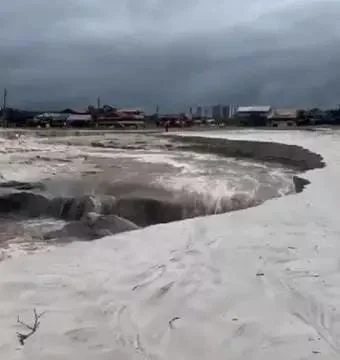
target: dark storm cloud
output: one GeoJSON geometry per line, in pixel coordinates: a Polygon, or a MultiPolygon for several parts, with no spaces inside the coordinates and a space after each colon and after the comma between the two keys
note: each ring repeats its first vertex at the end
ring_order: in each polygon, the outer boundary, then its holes
{"type": "Polygon", "coordinates": [[[340,50],[339,46],[340,30],[338,18],[340,3],[336,1],[281,1],[269,0],[189,1],[141,0],[137,2],[132,0],[117,2],[87,0],[50,2],[40,0],[12,1],[3,5],[0,15],[0,84],[9,88],[9,102],[17,106],[53,108],[72,106],[84,106],[95,101],[99,94],[104,102],[127,106],[142,106],[152,110],[158,104],[164,109],[185,107],[190,104],[232,103],[241,104],[269,104],[286,106],[327,106],[337,104],[340,91],[340,50]]]}

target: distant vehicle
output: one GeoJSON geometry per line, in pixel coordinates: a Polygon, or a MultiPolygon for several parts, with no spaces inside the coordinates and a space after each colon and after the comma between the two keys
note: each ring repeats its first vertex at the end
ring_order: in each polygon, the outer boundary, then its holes
{"type": "Polygon", "coordinates": [[[127,128],[131,128],[135,129],[142,128],[142,129],[146,127],[146,125],[144,121],[137,121],[129,120],[127,121],[117,121],[114,125],[114,127],[119,128],[125,129],[127,128]]]}
{"type": "Polygon", "coordinates": [[[217,124],[216,120],[212,118],[207,119],[205,120],[205,124],[209,126],[216,126],[217,124]]]}
{"type": "Polygon", "coordinates": [[[91,115],[92,114],[71,114],[67,116],[66,121],[67,126],[72,127],[84,127],[82,128],[89,127],[93,127],[93,119],[91,115]]]}
{"type": "Polygon", "coordinates": [[[203,120],[201,119],[194,119],[193,122],[194,125],[199,126],[203,125],[203,120]]]}

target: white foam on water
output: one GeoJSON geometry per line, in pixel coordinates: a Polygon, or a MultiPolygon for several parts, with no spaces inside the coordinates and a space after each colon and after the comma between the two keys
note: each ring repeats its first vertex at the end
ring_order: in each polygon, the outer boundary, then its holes
{"type": "Polygon", "coordinates": [[[293,171],[278,167],[273,169],[270,164],[265,164],[215,156],[208,160],[203,157],[199,161],[194,157],[189,157],[187,160],[194,171],[182,171],[176,176],[166,174],[158,176],[154,179],[154,183],[179,192],[180,193],[187,193],[200,194],[210,206],[216,206],[218,209],[221,202],[230,200],[236,196],[243,199],[244,207],[261,202],[274,197],[286,195],[294,192],[294,186],[292,178],[293,171]]]}
{"type": "Polygon", "coordinates": [[[0,249],[0,261],[6,260],[13,259],[29,255],[33,255],[33,254],[50,252],[58,247],[58,244],[49,244],[44,241],[39,242],[38,240],[32,241],[28,241],[24,238],[18,237],[12,239],[5,247],[0,249]]]}

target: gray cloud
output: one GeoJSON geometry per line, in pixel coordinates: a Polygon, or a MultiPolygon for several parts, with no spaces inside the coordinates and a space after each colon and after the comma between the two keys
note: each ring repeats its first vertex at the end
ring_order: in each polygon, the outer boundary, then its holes
{"type": "Polygon", "coordinates": [[[9,89],[9,103],[15,106],[49,108],[77,106],[83,107],[94,102],[99,94],[104,102],[125,106],[142,106],[151,111],[158,103],[163,110],[183,109],[191,104],[233,103],[240,104],[269,104],[287,106],[332,106],[338,104],[340,89],[340,27],[338,19],[340,5],[339,1],[315,0],[296,1],[254,0],[194,0],[183,1],[147,0],[114,2],[106,0],[61,0],[55,3],[39,0],[13,1],[4,3],[0,15],[0,85],[9,89]]]}

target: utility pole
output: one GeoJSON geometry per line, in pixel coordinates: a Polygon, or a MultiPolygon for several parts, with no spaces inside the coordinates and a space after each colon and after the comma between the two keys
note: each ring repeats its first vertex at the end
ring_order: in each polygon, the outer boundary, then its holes
{"type": "Polygon", "coordinates": [[[7,110],[7,89],[5,88],[3,92],[3,126],[4,128],[7,124],[7,116],[6,118],[7,110]]]}
{"type": "Polygon", "coordinates": [[[99,118],[100,114],[101,102],[100,96],[98,96],[97,99],[97,109],[95,110],[93,115],[91,116],[94,116],[95,120],[95,124],[96,128],[99,128],[99,118]]]}

